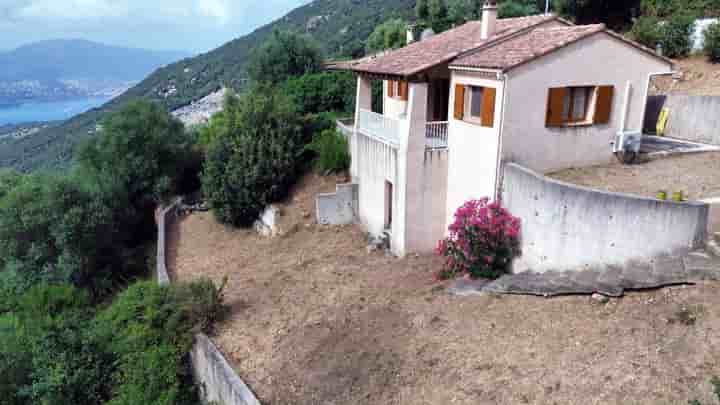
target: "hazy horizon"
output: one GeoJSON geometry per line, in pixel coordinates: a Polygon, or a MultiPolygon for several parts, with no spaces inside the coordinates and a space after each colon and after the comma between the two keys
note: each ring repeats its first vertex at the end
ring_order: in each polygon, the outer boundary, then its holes
{"type": "Polygon", "coordinates": [[[34,42],[50,40],[83,39],[108,45],[164,51],[182,51],[194,54],[204,53],[245,34],[282,16],[296,7],[306,4],[311,0],[266,0],[259,2],[224,0],[62,0],[0,0],[0,51],[9,51],[34,42]]]}

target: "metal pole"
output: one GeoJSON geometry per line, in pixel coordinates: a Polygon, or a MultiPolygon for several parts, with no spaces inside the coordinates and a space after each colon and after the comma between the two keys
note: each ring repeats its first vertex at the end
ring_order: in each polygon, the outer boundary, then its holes
{"type": "Polygon", "coordinates": [[[545,14],[549,14],[550,8],[550,0],[546,0],[546,5],[545,14]]]}

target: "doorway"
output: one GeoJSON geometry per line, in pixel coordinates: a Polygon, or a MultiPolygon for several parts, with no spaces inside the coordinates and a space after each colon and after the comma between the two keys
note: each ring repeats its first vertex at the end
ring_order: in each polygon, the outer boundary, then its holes
{"type": "Polygon", "coordinates": [[[385,226],[384,226],[386,230],[392,230],[393,214],[393,194],[394,196],[393,188],[393,184],[387,180],[385,183],[385,199],[384,197],[385,203],[385,226]]]}

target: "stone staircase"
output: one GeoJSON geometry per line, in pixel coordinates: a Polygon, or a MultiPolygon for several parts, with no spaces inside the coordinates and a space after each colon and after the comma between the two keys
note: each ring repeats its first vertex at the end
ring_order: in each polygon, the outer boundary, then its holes
{"type": "Polygon", "coordinates": [[[638,290],[658,288],[674,285],[693,284],[705,281],[720,281],[720,233],[716,233],[708,242],[706,250],[693,251],[685,255],[660,257],[648,263],[634,262],[621,267],[611,266],[601,269],[578,271],[536,273],[526,272],[504,276],[494,281],[458,279],[449,288],[451,293],[462,296],[482,294],[486,293],[531,295],[548,297],[566,295],[581,295],[600,294],[611,297],[620,297],[628,290],[638,290]]]}

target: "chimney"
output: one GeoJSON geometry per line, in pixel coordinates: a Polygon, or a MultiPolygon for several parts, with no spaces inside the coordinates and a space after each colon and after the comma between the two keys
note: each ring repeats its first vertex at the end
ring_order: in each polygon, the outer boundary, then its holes
{"type": "Polygon", "coordinates": [[[415,42],[415,37],[416,25],[410,23],[407,27],[406,40],[406,44],[410,44],[414,42],[415,42]]]}
{"type": "Polygon", "coordinates": [[[487,0],[484,2],[482,14],[481,39],[485,40],[491,37],[495,34],[498,12],[497,5],[497,1],[493,0],[487,0]]]}

